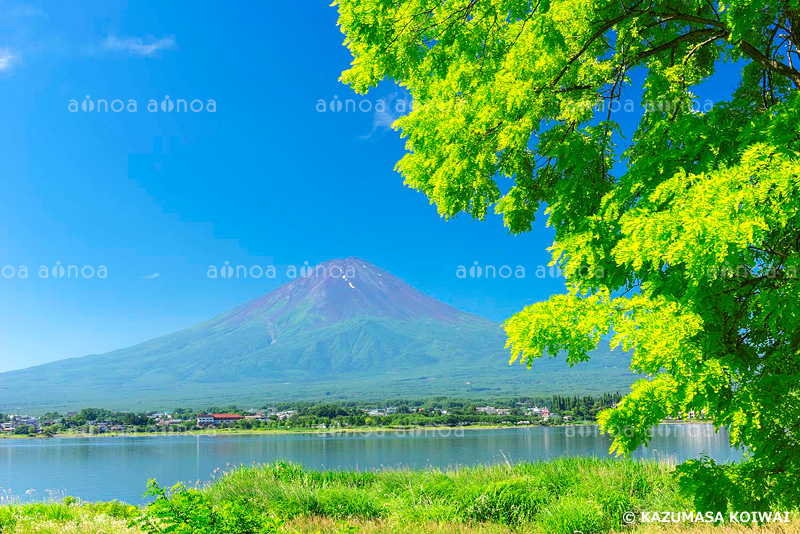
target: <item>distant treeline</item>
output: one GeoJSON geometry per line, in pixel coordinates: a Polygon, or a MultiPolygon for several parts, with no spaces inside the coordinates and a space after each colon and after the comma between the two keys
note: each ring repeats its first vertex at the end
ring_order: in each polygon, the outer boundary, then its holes
{"type": "MultiPolygon", "coordinates": [[[[559,424],[569,422],[594,421],[599,411],[615,405],[622,397],[619,393],[593,396],[517,397],[479,400],[436,397],[424,400],[403,399],[375,402],[354,401],[348,402],[288,402],[265,405],[258,409],[238,406],[210,406],[201,410],[179,407],[167,412],[120,412],[97,408],[85,408],[79,411],[66,413],[50,412],[36,418],[25,418],[26,423],[18,425],[16,433],[33,433],[54,434],[71,431],[95,433],[114,432],[127,432],[186,431],[198,429],[197,416],[203,414],[238,414],[246,418],[221,424],[227,428],[248,429],[301,429],[324,428],[458,426],[479,425],[559,424]]],[[[0,414],[0,422],[21,421],[19,417],[0,414]]]]}

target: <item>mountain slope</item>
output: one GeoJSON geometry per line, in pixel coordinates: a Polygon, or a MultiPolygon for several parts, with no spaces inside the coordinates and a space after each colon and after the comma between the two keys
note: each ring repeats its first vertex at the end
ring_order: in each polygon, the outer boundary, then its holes
{"type": "Polygon", "coordinates": [[[424,294],[380,268],[356,258],[324,262],[301,277],[204,323],[128,348],[101,355],[63,360],[27,369],[0,374],[0,411],[21,406],[33,410],[55,407],[75,408],[89,404],[121,408],[170,408],[179,403],[240,402],[262,403],[301,398],[367,398],[433,395],[538,394],[596,392],[624,389],[632,382],[625,355],[600,354],[585,366],[568,370],[565,363],[551,359],[537,362],[532,373],[508,367],[504,333],[497,323],[459,311],[424,294]]]}

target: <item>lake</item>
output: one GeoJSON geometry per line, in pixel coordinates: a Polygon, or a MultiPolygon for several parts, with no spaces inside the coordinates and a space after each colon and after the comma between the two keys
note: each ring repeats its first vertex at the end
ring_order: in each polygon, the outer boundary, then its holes
{"type": "MultiPolygon", "coordinates": [[[[182,481],[191,483],[210,480],[213,470],[237,465],[287,460],[312,468],[373,470],[387,468],[449,467],[482,463],[534,461],[563,456],[608,456],[609,438],[598,434],[597,427],[533,427],[486,430],[444,429],[400,433],[302,434],[226,435],[163,435],[147,437],[0,440],[0,500],[38,500],[68,495],[91,501],[116,499],[135,504],[141,503],[148,478],[155,478],[163,485],[182,481]]],[[[716,433],[710,424],[677,424],[657,426],[649,447],[635,452],[638,458],[671,458],[680,461],[705,453],[719,461],[734,461],[741,458],[741,452],[729,448],[727,432],[716,433]]]]}

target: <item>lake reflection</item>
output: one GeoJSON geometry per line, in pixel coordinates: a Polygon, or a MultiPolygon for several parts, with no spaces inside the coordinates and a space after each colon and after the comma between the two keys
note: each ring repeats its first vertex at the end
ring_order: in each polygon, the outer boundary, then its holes
{"type": "MultiPolygon", "coordinates": [[[[0,440],[0,487],[24,500],[47,498],[48,491],[94,501],[116,499],[140,504],[148,478],[155,478],[163,485],[183,481],[209,480],[214,469],[234,465],[288,460],[311,468],[368,470],[403,467],[418,468],[427,466],[446,467],[484,463],[534,461],[563,456],[608,456],[610,438],[600,435],[596,427],[533,427],[489,430],[450,429],[402,432],[329,434],[164,436],[109,438],[30,440],[0,440]]],[[[680,461],[706,454],[719,461],[734,461],[741,458],[741,452],[729,448],[727,432],[715,433],[711,425],[679,424],[657,426],[650,447],[635,452],[638,458],[669,458],[680,461]]]]}

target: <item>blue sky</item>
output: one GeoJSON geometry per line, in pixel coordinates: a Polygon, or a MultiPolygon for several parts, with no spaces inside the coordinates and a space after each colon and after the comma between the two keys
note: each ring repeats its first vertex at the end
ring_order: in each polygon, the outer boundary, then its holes
{"type": "Polygon", "coordinates": [[[423,195],[405,187],[393,167],[404,151],[399,135],[386,127],[391,118],[375,111],[376,100],[403,98],[388,82],[362,98],[336,80],[351,61],[336,23],[335,9],[312,1],[299,10],[291,3],[227,3],[222,12],[219,3],[107,2],[75,6],[60,1],[33,5],[0,1],[0,267],[7,267],[0,279],[0,371],[120,348],[200,322],[286,282],[281,266],[311,264],[338,257],[359,256],[389,270],[421,290],[459,308],[497,320],[564,289],[564,278],[534,277],[536,266],[548,264],[552,233],[540,220],[534,233],[511,237],[496,217],[479,224],[465,216],[445,223],[423,195]],[[279,265],[277,279],[208,279],[208,265],[222,266],[226,260],[232,265],[279,265]],[[474,263],[526,267],[526,279],[457,279],[457,267],[474,263]],[[108,268],[106,278],[41,278],[40,267],[55,268],[57,264],[108,268]],[[83,102],[136,101],[137,112],[70,112],[70,101],[83,102]],[[205,108],[199,112],[149,112],[146,105],[151,98],[160,106],[168,94],[172,102],[197,100],[205,108]],[[365,111],[318,112],[319,100],[328,101],[351,99],[365,111]],[[19,266],[27,266],[29,278],[19,278],[19,266]]]}

